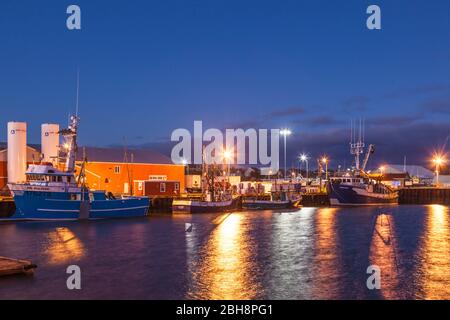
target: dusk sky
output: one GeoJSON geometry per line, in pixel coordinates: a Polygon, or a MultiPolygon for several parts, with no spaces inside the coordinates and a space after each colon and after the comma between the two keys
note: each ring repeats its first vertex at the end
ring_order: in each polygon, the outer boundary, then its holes
{"type": "Polygon", "coordinates": [[[434,148],[442,147],[450,132],[450,0],[418,1],[331,1],[236,1],[232,0],[134,1],[39,1],[3,0],[0,12],[0,141],[6,141],[6,122],[12,120],[28,122],[28,143],[39,143],[41,122],[67,123],[68,112],[75,112],[76,74],[80,68],[80,144],[101,146],[122,145],[124,136],[129,145],[154,149],[170,154],[170,133],[177,128],[193,129],[193,120],[203,120],[205,128],[289,128],[294,132],[288,141],[289,163],[303,150],[313,157],[329,153],[332,167],[352,160],[348,150],[350,118],[366,118],[366,142],[378,145],[372,164],[385,162],[402,163],[405,155],[409,164],[425,162],[434,148]],[[81,7],[81,30],[67,30],[66,25],[66,7],[74,3],[81,7]],[[382,30],[368,30],[366,8],[372,4],[380,5],[382,14],[382,30]]]}

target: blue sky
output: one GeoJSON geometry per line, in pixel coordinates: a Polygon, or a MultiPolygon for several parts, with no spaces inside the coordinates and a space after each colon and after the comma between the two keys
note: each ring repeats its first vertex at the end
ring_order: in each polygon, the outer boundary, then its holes
{"type": "Polygon", "coordinates": [[[347,151],[350,118],[365,117],[367,142],[377,143],[376,161],[403,162],[403,155],[415,162],[423,161],[432,149],[442,145],[450,133],[450,2],[445,0],[431,1],[248,1],[220,0],[174,1],[41,1],[3,0],[0,12],[0,122],[4,129],[0,131],[0,140],[6,140],[6,122],[10,120],[27,121],[29,126],[29,142],[39,142],[39,125],[43,122],[65,123],[69,112],[75,111],[76,69],[80,68],[80,115],[82,119],[80,142],[87,145],[121,145],[125,136],[128,144],[157,149],[167,153],[171,146],[167,142],[173,129],[181,127],[191,129],[195,120],[203,120],[205,127],[229,128],[244,127],[273,128],[290,127],[295,134],[289,139],[289,161],[303,150],[314,156],[329,153],[335,164],[351,160],[347,151]],[[66,27],[66,7],[71,4],[79,4],[82,14],[82,31],[69,31],[66,27]],[[380,5],[382,13],[382,30],[369,31],[366,27],[366,7],[371,4],[380,5]]]}

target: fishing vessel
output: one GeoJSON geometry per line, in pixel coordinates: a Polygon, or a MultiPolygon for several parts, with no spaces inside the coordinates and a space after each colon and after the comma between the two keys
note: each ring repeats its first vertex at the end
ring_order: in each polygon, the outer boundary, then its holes
{"type": "Polygon", "coordinates": [[[68,128],[60,131],[65,140],[64,147],[65,159],[64,168],[60,168],[51,163],[45,162],[37,164],[30,164],[26,172],[26,181],[19,183],[10,183],[8,186],[14,198],[16,209],[12,219],[38,220],[71,220],[112,218],[145,216],[149,208],[149,197],[115,197],[111,194],[107,194],[103,191],[94,191],[89,189],[85,182],[84,169],[85,162],[81,165],[78,177],[75,175],[76,171],[77,133],[79,117],[75,115],[70,117],[70,124],[68,128]]]}
{"type": "MultiPolygon", "coordinates": [[[[205,155],[203,149],[202,162],[203,160],[202,169],[201,196],[196,199],[182,198],[173,200],[172,205],[172,213],[207,213],[228,212],[240,209],[242,206],[242,199],[240,195],[235,195],[230,188],[227,187],[225,178],[222,183],[217,182],[216,178],[220,173],[224,173],[224,170],[220,170],[217,164],[208,165],[205,160],[205,155]]],[[[228,165],[228,177],[230,170],[228,165]]]]}
{"type": "Polygon", "coordinates": [[[356,131],[352,125],[351,131],[350,150],[355,157],[355,167],[343,174],[331,177],[328,186],[329,190],[330,204],[334,206],[376,205],[389,204],[394,204],[398,203],[398,192],[377,180],[370,178],[365,171],[370,155],[374,153],[376,147],[371,143],[364,158],[362,165],[360,165],[360,157],[364,152],[365,144],[360,121],[359,135],[356,139],[356,131]]]}

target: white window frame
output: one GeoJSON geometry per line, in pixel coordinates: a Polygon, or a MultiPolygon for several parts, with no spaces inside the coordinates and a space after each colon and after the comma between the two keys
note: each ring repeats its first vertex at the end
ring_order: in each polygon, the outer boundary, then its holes
{"type": "Polygon", "coordinates": [[[121,172],[121,166],[120,165],[116,165],[115,167],[114,165],[114,173],[116,174],[120,174],[121,172]]]}
{"type": "Polygon", "coordinates": [[[165,193],[166,191],[166,184],[165,182],[161,182],[160,185],[160,193],[165,193]]]}

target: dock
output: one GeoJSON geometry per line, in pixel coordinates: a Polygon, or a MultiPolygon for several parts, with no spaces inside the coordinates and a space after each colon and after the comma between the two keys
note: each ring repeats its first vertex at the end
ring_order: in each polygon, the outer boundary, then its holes
{"type": "Polygon", "coordinates": [[[302,195],[301,205],[305,207],[325,207],[330,205],[329,196],[328,194],[324,193],[307,193],[302,195]]]}
{"type": "Polygon", "coordinates": [[[16,209],[14,201],[12,197],[10,197],[0,196],[0,218],[5,218],[9,217],[13,215],[16,209]]]}
{"type": "Polygon", "coordinates": [[[416,188],[404,188],[399,190],[399,204],[439,204],[446,205],[450,204],[450,188],[421,187],[416,188]]]}
{"type": "Polygon", "coordinates": [[[33,274],[34,270],[34,269],[38,267],[30,261],[26,260],[21,260],[3,257],[0,256],[0,277],[3,276],[15,275],[20,274],[24,274],[26,275],[33,274]]]}

